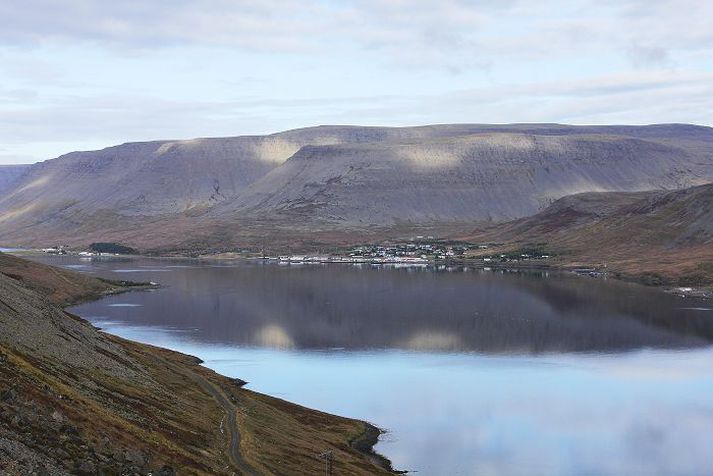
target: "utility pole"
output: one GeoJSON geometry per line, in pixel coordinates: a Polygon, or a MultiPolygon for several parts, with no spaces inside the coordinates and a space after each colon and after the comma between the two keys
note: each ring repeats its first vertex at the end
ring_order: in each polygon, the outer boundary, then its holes
{"type": "Polygon", "coordinates": [[[317,456],[325,461],[325,476],[332,476],[333,474],[332,470],[334,457],[333,451],[329,450],[322,452],[317,456]]]}

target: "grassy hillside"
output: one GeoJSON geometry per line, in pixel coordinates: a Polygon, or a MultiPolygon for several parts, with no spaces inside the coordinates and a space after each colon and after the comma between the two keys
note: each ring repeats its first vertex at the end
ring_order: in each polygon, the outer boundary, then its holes
{"type": "Polygon", "coordinates": [[[117,290],[112,284],[0,254],[0,435],[0,474],[94,474],[103,471],[107,474],[237,474],[318,474],[324,466],[315,456],[328,448],[335,452],[335,474],[379,474],[388,472],[372,463],[377,457],[358,452],[356,442],[367,440],[366,449],[379,431],[364,423],[311,410],[241,388],[241,382],[221,376],[199,365],[196,358],[106,335],[83,320],[64,311],[61,304],[117,290]]]}
{"type": "Polygon", "coordinates": [[[468,236],[470,240],[502,243],[496,250],[511,250],[537,245],[558,256],[555,262],[572,266],[580,265],[604,268],[611,272],[657,284],[703,285],[713,283],[713,183],[681,190],[632,193],[590,193],[573,195],[561,199],[534,216],[480,230],[468,236]]]}

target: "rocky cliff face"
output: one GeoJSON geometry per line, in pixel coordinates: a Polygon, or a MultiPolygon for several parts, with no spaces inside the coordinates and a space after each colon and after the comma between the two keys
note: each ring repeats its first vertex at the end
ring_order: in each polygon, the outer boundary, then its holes
{"type": "Polygon", "coordinates": [[[322,239],[329,243],[329,232],[349,234],[376,227],[380,230],[429,228],[436,235],[469,223],[511,220],[536,213],[563,196],[579,192],[669,190],[713,181],[713,128],[682,125],[577,127],[546,124],[524,125],[463,125],[398,128],[323,126],[261,136],[127,144],[94,152],[77,152],[33,166],[12,188],[0,196],[0,242],[6,244],[46,244],[59,240],[82,246],[91,241],[119,241],[139,249],[248,244],[254,244],[257,236],[263,241],[318,229],[327,233],[322,239]]]}

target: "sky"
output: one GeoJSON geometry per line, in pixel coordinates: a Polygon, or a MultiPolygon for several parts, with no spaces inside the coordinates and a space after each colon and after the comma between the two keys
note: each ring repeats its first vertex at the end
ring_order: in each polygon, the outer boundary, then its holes
{"type": "Polygon", "coordinates": [[[578,124],[640,124],[682,122],[713,126],[713,2],[709,0],[543,0],[538,2],[514,0],[299,0],[126,0],[119,2],[83,0],[3,0],[0,4],[0,164],[29,163],[52,158],[72,150],[91,150],[130,141],[261,134],[321,124],[349,124],[398,126],[440,123],[556,122],[578,124]]]}

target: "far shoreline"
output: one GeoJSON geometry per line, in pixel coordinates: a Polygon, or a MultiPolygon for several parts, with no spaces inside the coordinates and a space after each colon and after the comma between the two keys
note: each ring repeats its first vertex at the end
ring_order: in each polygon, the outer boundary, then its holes
{"type": "MultiPolygon", "coordinates": [[[[675,277],[668,275],[651,275],[647,273],[639,274],[631,274],[607,269],[600,266],[578,263],[556,262],[544,263],[533,260],[523,260],[515,262],[485,262],[481,259],[474,258],[420,261],[416,263],[404,261],[380,262],[365,260],[351,262],[345,261],[280,261],[276,259],[269,259],[256,253],[228,252],[211,252],[211,249],[193,252],[175,252],[120,254],[104,254],[91,257],[82,257],[87,259],[100,258],[136,259],[140,258],[166,260],[189,260],[200,261],[245,262],[268,261],[273,264],[312,265],[364,265],[402,267],[413,266],[422,267],[459,266],[482,270],[543,271],[581,276],[599,279],[612,279],[618,281],[632,283],[661,290],[666,293],[678,295],[682,297],[693,297],[705,299],[713,299],[713,283],[705,283],[698,285],[682,285],[675,282],[675,277]]],[[[44,256],[49,255],[38,248],[6,248],[0,247],[0,251],[22,257],[44,256]]],[[[128,291],[154,288],[156,283],[139,283],[139,286],[128,291]]],[[[53,256],[78,256],[78,252],[71,250],[67,253],[53,256]]]]}

